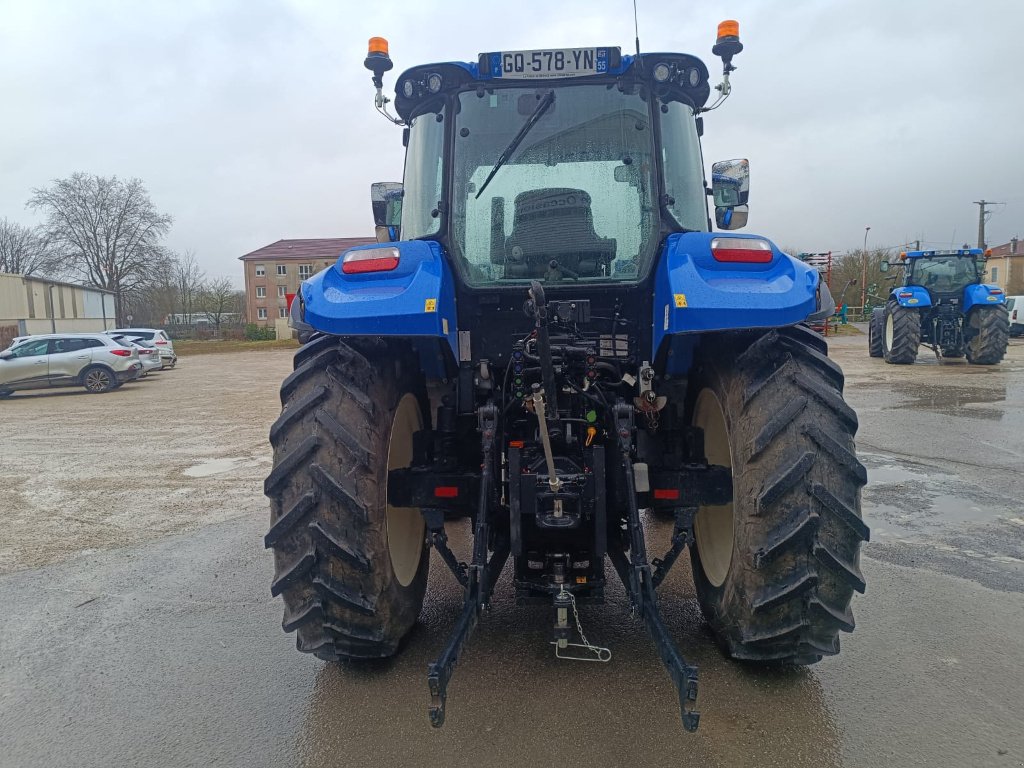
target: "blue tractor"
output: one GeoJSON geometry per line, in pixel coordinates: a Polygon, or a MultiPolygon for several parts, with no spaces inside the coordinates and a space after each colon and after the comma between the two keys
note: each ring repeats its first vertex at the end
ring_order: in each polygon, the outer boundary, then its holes
{"type": "MultiPolygon", "coordinates": [[[[986,253],[981,249],[964,248],[956,250],[920,250],[901,253],[898,265],[905,269],[904,285],[892,288],[886,306],[873,309],[869,324],[869,354],[893,364],[913,364],[921,344],[931,347],[938,358],[966,358],[969,364],[990,365],[999,363],[1005,355],[1009,336],[1009,322],[1004,293],[999,287],[982,283],[986,253]]],[[[891,264],[883,261],[882,270],[887,272],[891,264]]]]}
{"type": "MultiPolygon", "coordinates": [[[[855,456],[856,413],[843,401],[843,372],[827,356],[826,341],[804,324],[833,314],[834,304],[816,270],[783,253],[766,237],[732,233],[747,222],[748,161],[715,162],[709,190],[699,145],[711,89],[707,67],[694,56],[675,53],[623,54],[615,47],[483,53],[476,60],[415,66],[398,77],[392,117],[381,79],[392,66],[385,40],[373,38],[366,62],[377,87],[377,109],[399,126],[406,151],[403,183],[377,184],[371,190],[379,243],[345,250],[334,265],[305,281],[291,309],[292,325],[307,339],[281,387],[282,413],[269,432],[275,461],[264,487],[273,508],[266,543],[276,558],[271,593],[284,599],[284,631],[296,633],[298,649],[326,660],[387,658],[400,650],[424,603],[430,552],[461,586],[464,600],[454,628],[428,672],[430,721],[441,726],[452,668],[510,560],[510,589],[519,603],[550,606],[555,655],[607,662],[612,651],[584,637],[576,606],[605,601],[609,575],[616,573],[676,687],[684,727],[696,729],[697,670],[680,654],[662,618],[657,589],[687,547],[698,601],[713,634],[730,657],[765,663],[810,664],[839,651],[839,631],[852,631],[851,594],[865,589],[858,556],[869,531],[860,517],[865,471],[855,456]],[[673,520],[667,551],[654,553],[644,523],[651,513],[673,520]],[[448,543],[452,527],[469,532],[465,563],[448,543]]],[[[741,50],[736,22],[725,22],[714,49],[725,65],[715,106],[728,95],[732,57],[741,50]]]]}

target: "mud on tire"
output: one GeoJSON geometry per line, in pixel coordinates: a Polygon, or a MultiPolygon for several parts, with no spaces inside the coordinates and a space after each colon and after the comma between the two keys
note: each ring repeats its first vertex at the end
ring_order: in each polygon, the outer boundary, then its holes
{"type": "Polygon", "coordinates": [[[967,361],[972,364],[991,365],[999,363],[1003,358],[1007,349],[1009,334],[1009,318],[1007,308],[1003,305],[973,308],[967,318],[965,333],[967,337],[966,350],[967,361]]]}
{"type": "Polygon", "coordinates": [[[808,665],[839,651],[838,631],[853,631],[854,620],[850,605],[853,591],[864,592],[865,582],[859,567],[860,547],[870,534],[861,518],[860,495],[867,474],[853,452],[858,417],[842,398],[844,377],[838,366],[826,357],[827,344],[818,336],[798,326],[769,332],[758,337],[735,335],[716,338],[705,344],[687,404],[691,422],[705,427],[705,450],[710,462],[732,464],[734,480],[734,504],[699,509],[691,558],[699,604],[718,641],[733,658],[808,665]]]}
{"type": "Polygon", "coordinates": [[[297,647],[324,660],[392,656],[414,623],[423,603],[429,559],[419,510],[389,510],[386,501],[386,481],[390,454],[392,467],[407,466],[411,457],[411,432],[427,424],[428,408],[417,359],[405,345],[368,342],[360,346],[322,335],[297,351],[294,370],[281,384],[282,413],[269,432],[274,451],[274,467],[265,482],[265,493],[271,500],[271,526],[264,543],[274,550],[275,573],[270,592],[285,601],[283,630],[297,633],[297,647]]]}
{"type": "Polygon", "coordinates": [[[885,306],[882,340],[883,354],[885,362],[895,364],[913,364],[916,360],[921,337],[921,327],[920,314],[917,310],[900,306],[897,301],[891,300],[885,306]]]}

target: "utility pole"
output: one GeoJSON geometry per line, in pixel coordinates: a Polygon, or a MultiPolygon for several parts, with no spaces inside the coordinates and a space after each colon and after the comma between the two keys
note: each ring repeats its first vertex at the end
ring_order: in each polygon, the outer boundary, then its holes
{"type": "Polygon", "coordinates": [[[983,199],[979,201],[974,201],[974,204],[979,205],[978,238],[978,243],[977,247],[981,249],[985,249],[985,234],[986,212],[986,207],[994,205],[1004,204],[1004,203],[988,201],[983,199]]]}
{"type": "Polygon", "coordinates": [[[862,287],[861,294],[861,310],[863,314],[866,305],[867,289],[866,279],[867,275],[867,250],[866,248],[868,233],[872,227],[866,225],[862,252],[862,274],[861,283],[862,287]]]}

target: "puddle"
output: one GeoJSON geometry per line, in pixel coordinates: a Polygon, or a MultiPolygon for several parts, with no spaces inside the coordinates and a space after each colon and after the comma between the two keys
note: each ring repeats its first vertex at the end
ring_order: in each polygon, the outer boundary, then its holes
{"type": "Polygon", "coordinates": [[[998,405],[1006,402],[1006,385],[993,387],[957,387],[930,385],[918,381],[913,388],[905,391],[907,399],[889,409],[911,409],[932,411],[943,415],[964,416],[989,420],[1002,420],[1005,410],[998,405]]]}
{"type": "Polygon", "coordinates": [[[873,536],[904,536],[911,533],[932,534],[979,524],[987,524],[1013,512],[1008,499],[977,486],[963,481],[957,476],[929,466],[911,462],[893,463],[890,456],[876,454],[861,454],[868,471],[868,483],[863,492],[863,511],[865,520],[872,528],[873,536]]]}
{"type": "Polygon", "coordinates": [[[196,478],[205,477],[232,471],[238,468],[247,460],[243,458],[220,458],[205,461],[183,470],[183,474],[187,476],[196,478]]]}

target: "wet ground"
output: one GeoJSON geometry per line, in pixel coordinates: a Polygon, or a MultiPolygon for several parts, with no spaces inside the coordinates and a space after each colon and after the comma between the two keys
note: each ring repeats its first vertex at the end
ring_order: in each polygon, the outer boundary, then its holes
{"type": "MultiPolygon", "coordinates": [[[[435,566],[423,616],[399,658],[367,668],[331,666],[294,652],[293,639],[280,631],[280,604],[268,596],[271,563],[261,544],[268,517],[259,482],[268,465],[265,432],[277,409],[276,384],[290,366],[287,352],[245,353],[183,360],[180,368],[106,396],[18,396],[2,404],[0,535],[0,766],[363,766],[422,765],[767,766],[1024,766],[1024,480],[1024,344],[1015,341],[1003,366],[978,368],[924,356],[911,368],[867,358],[864,336],[836,339],[832,353],[848,373],[848,399],[861,416],[858,450],[870,473],[863,510],[874,531],[861,563],[870,586],[853,604],[859,628],[843,640],[843,653],[808,669],[772,673],[728,662],[711,644],[693,599],[688,563],[681,561],[660,591],[668,622],[681,647],[701,667],[701,730],[686,735],[679,724],[672,686],[644,633],[628,616],[622,590],[612,591],[607,605],[580,610],[588,636],[614,650],[610,664],[558,662],[549,655],[547,611],[515,607],[505,581],[455,672],[444,730],[427,724],[425,669],[452,624],[460,598],[456,584],[435,566]],[[132,415],[158,415],[150,433],[132,429],[132,415]]],[[[651,536],[663,547],[670,531],[651,521],[651,536]]]]}

